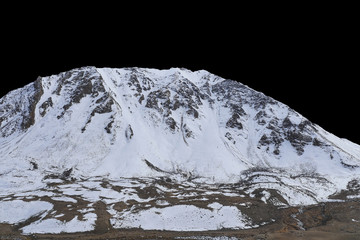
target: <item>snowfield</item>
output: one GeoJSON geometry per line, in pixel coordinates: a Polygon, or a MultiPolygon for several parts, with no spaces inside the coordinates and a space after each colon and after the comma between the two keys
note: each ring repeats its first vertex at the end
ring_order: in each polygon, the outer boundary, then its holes
{"type": "Polygon", "coordinates": [[[47,202],[41,201],[35,201],[27,202],[19,200],[15,200],[13,201],[1,201],[0,204],[0,221],[13,224],[25,221],[29,218],[43,213],[52,209],[53,205],[47,202]]]}
{"type": "Polygon", "coordinates": [[[96,214],[92,213],[89,213],[84,215],[85,220],[78,220],[77,217],[68,222],[64,222],[54,219],[52,219],[40,220],[29,225],[23,228],[22,229],[23,233],[27,234],[38,233],[55,233],[70,232],[68,233],[75,232],[84,232],[94,230],[94,227],[96,219],[96,214]]]}
{"type": "Polygon", "coordinates": [[[162,208],[154,208],[134,214],[130,212],[128,213],[124,213],[118,218],[113,218],[111,222],[113,223],[116,228],[140,228],[146,230],[157,230],[180,231],[201,231],[214,230],[226,228],[237,229],[244,229],[254,227],[249,219],[242,215],[240,211],[235,207],[223,206],[215,208],[211,210],[198,208],[191,205],[179,205],[162,208]]]}

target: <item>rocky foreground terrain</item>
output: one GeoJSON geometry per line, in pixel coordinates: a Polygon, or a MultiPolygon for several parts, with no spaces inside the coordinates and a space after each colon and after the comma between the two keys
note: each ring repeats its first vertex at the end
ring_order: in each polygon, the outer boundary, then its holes
{"type": "Polygon", "coordinates": [[[18,202],[22,208],[17,210],[23,218],[27,211],[26,206],[35,202],[52,204],[50,212],[42,211],[14,224],[4,223],[0,224],[0,239],[225,239],[360,239],[360,199],[348,199],[356,190],[351,188],[331,197],[332,201],[304,206],[289,206],[283,198],[274,190],[258,189],[250,194],[246,193],[246,187],[237,184],[221,185],[201,185],[171,182],[167,179],[132,179],[128,181],[117,182],[105,181],[88,181],[56,183],[49,183],[49,187],[25,196],[20,194],[1,198],[1,204],[13,202],[18,202]],[[243,221],[240,216],[232,214],[231,208],[236,209],[249,220],[243,227],[230,228],[232,224],[243,221]],[[172,226],[177,231],[151,230],[151,221],[158,221],[154,225],[158,228],[168,223],[164,221],[172,221],[172,226]],[[126,227],[127,222],[123,222],[122,213],[131,213],[130,219],[138,223],[136,219],[141,220],[143,225],[126,227]],[[216,230],[196,229],[217,224],[216,230]],[[144,217],[144,212],[149,212],[164,218],[160,220],[150,214],[144,217]],[[116,195],[129,193],[127,200],[116,195]],[[176,212],[175,206],[180,206],[182,212],[176,212]],[[85,231],[88,225],[93,225],[93,229],[85,231]],[[59,223],[51,223],[55,218],[59,223]],[[123,183],[128,182],[131,187],[123,183]],[[31,233],[36,231],[41,233],[31,233]]]}

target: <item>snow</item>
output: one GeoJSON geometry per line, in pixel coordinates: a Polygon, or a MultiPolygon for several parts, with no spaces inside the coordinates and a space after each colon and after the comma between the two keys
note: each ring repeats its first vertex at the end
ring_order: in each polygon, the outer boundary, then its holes
{"type": "Polygon", "coordinates": [[[62,197],[53,197],[50,199],[57,201],[61,201],[68,202],[77,203],[77,200],[76,199],[64,196],[60,196],[62,197]]]}
{"type": "Polygon", "coordinates": [[[265,203],[267,203],[267,201],[271,196],[271,195],[268,191],[264,190],[263,192],[262,190],[263,197],[261,197],[261,200],[265,203]]]}
{"type": "Polygon", "coordinates": [[[96,214],[92,213],[88,213],[83,216],[84,220],[78,220],[77,216],[68,222],[63,222],[59,220],[54,219],[50,219],[40,220],[22,228],[23,233],[27,234],[38,233],[54,233],[69,232],[67,233],[76,232],[83,232],[95,230],[94,229],[95,222],[97,218],[96,214]]]}
{"type": "Polygon", "coordinates": [[[222,204],[215,202],[210,204],[207,206],[213,209],[216,210],[222,209],[221,208],[224,206],[222,204]]]}
{"type": "MultiPolygon", "coordinates": [[[[223,206],[217,209],[211,210],[199,208],[192,205],[178,205],[162,208],[152,208],[148,210],[144,210],[137,213],[124,213],[118,218],[112,218],[111,221],[115,228],[140,228],[146,230],[158,230],[181,231],[203,231],[220,229],[224,228],[243,229],[251,228],[251,223],[236,207],[230,206],[223,206]]],[[[219,205],[214,205],[215,207],[219,207],[219,205]]]]}
{"type": "Polygon", "coordinates": [[[356,195],[352,195],[346,197],[349,199],[360,199],[360,194],[356,195]]]}
{"type": "Polygon", "coordinates": [[[38,215],[44,212],[51,210],[54,206],[50,203],[42,201],[35,201],[27,202],[19,200],[14,200],[12,201],[1,201],[0,204],[0,222],[3,222],[13,224],[18,223],[24,221],[33,216],[38,215]]]}

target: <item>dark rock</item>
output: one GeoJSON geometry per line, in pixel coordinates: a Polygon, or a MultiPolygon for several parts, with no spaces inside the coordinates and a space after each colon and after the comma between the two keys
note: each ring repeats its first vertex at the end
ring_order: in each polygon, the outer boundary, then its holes
{"type": "Polygon", "coordinates": [[[76,88],[74,92],[73,91],[72,99],[71,103],[80,103],[80,100],[87,95],[91,94],[92,92],[92,82],[87,78],[83,76],[85,74],[80,74],[74,78],[74,81],[79,81],[79,83],[76,88]]]}
{"type": "Polygon", "coordinates": [[[114,103],[115,102],[111,99],[106,98],[109,100],[105,102],[104,103],[97,106],[96,106],[94,110],[92,111],[91,116],[94,116],[95,114],[96,113],[101,114],[108,113],[112,112],[112,107],[114,103]]]}
{"type": "Polygon", "coordinates": [[[283,121],[282,126],[285,128],[291,128],[293,125],[289,118],[287,116],[283,121]]]}
{"type": "Polygon", "coordinates": [[[245,110],[240,106],[236,104],[236,105],[234,104],[232,104],[230,105],[232,110],[234,114],[238,114],[240,116],[245,116],[246,114],[245,110]]]}
{"type": "Polygon", "coordinates": [[[272,152],[276,155],[279,155],[280,154],[280,150],[278,149],[276,149],[272,152]]]}
{"type": "Polygon", "coordinates": [[[227,127],[232,128],[236,128],[240,130],[244,128],[243,127],[240,121],[240,116],[236,113],[234,113],[231,118],[227,121],[226,126],[227,127]]]}
{"type": "Polygon", "coordinates": [[[287,131],[286,134],[286,138],[297,151],[298,155],[302,155],[304,151],[304,146],[309,143],[312,142],[312,137],[301,133],[297,131],[287,131]]]}
{"type": "Polygon", "coordinates": [[[170,106],[171,110],[175,111],[176,110],[181,106],[181,104],[176,98],[170,106]]]}
{"type": "Polygon", "coordinates": [[[197,110],[191,107],[190,108],[190,109],[186,111],[187,114],[193,116],[194,118],[198,118],[199,116],[199,114],[197,110]]]}
{"type": "Polygon", "coordinates": [[[62,73],[60,76],[56,90],[53,93],[53,94],[60,95],[62,89],[65,84],[66,81],[67,83],[72,76],[72,74],[76,71],[74,70],[72,71],[70,71],[62,73]]]}
{"type": "Polygon", "coordinates": [[[114,118],[112,115],[110,118],[110,121],[104,129],[105,129],[108,134],[112,134],[111,133],[112,126],[114,122],[114,118]]]}
{"type": "Polygon", "coordinates": [[[230,132],[226,132],[225,136],[228,140],[232,141],[230,140],[234,140],[233,139],[230,132]]]}
{"type": "Polygon", "coordinates": [[[125,131],[125,136],[129,141],[134,135],[134,133],[132,128],[130,124],[129,124],[125,131]]]}
{"type": "Polygon", "coordinates": [[[267,116],[266,112],[262,110],[263,111],[260,111],[255,115],[254,120],[258,120],[263,118],[266,117],[267,117],[267,116]]]}
{"type": "MultiPolygon", "coordinates": [[[[265,134],[261,137],[258,143],[258,148],[261,148],[261,146],[268,146],[273,145],[275,149],[274,148],[273,152],[275,155],[279,155],[280,153],[280,152],[279,148],[284,141],[284,140],[281,136],[281,134],[275,131],[270,132],[270,136],[268,136],[265,134]]],[[[267,151],[271,150],[270,149],[269,146],[266,150],[267,151]]]]}
{"type": "Polygon", "coordinates": [[[69,168],[71,169],[66,170],[61,174],[60,179],[61,179],[65,180],[69,178],[73,170],[73,168],[69,168]]]}
{"type": "Polygon", "coordinates": [[[37,103],[39,102],[44,92],[42,87],[41,78],[39,77],[33,84],[33,93],[30,97],[29,95],[29,107],[27,113],[28,114],[23,113],[23,119],[21,125],[21,129],[24,130],[28,129],[31,126],[35,123],[35,111],[37,103]]]}
{"type": "Polygon", "coordinates": [[[263,119],[261,120],[260,121],[259,119],[258,124],[262,126],[266,124],[267,122],[263,119]]]}
{"type": "Polygon", "coordinates": [[[157,198],[162,197],[162,195],[158,192],[156,187],[153,185],[149,186],[147,186],[142,188],[138,188],[137,191],[138,196],[142,199],[157,198]]]}
{"type": "Polygon", "coordinates": [[[109,97],[109,95],[107,92],[106,94],[102,94],[104,95],[102,96],[95,101],[96,104],[100,104],[105,102],[109,97]]]}
{"type": "Polygon", "coordinates": [[[316,146],[323,146],[323,143],[316,138],[314,138],[313,141],[313,145],[316,146]]]}
{"type": "Polygon", "coordinates": [[[158,102],[157,97],[157,92],[153,92],[149,93],[149,94],[147,98],[145,107],[159,110],[158,102]]]}
{"type": "Polygon", "coordinates": [[[274,131],[279,131],[280,129],[278,122],[278,119],[271,119],[266,128],[271,130],[274,131]]]}
{"type": "Polygon", "coordinates": [[[77,179],[73,178],[70,178],[71,174],[73,170],[73,168],[69,168],[71,169],[68,169],[64,171],[60,174],[56,173],[52,173],[45,176],[44,177],[43,179],[45,180],[48,179],[60,179],[66,181],[64,180],[69,180],[69,177],[71,181],[75,181],[77,179]]]}
{"type": "Polygon", "coordinates": [[[130,77],[129,82],[130,86],[133,85],[134,85],[136,90],[140,95],[142,92],[142,88],[138,79],[136,75],[137,74],[132,74],[130,77]]]}
{"type": "Polygon", "coordinates": [[[32,170],[37,170],[38,168],[38,164],[36,162],[30,161],[30,163],[32,166],[32,170]]]}
{"type": "Polygon", "coordinates": [[[341,160],[340,161],[340,162],[342,165],[343,166],[346,168],[350,169],[354,169],[360,167],[359,165],[351,165],[346,163],[341,160]]]}
{"type": "Polygon", "coordinates": [[[347,189],[352,192],[360,192],[360,179],[354,179],[350,181],[349,181],[347,185],[347,189]]]}
{"type": "Polygon", "coordinates": [[[298,127],[300,131],[304,131],[305,129],[306,128],[312,126],[312,123],[310,121],[306,120],[304,121],[302,121],[298,126],[298,127]]]}
{"type": "Polygon", "coordinates": [[[142,80],[142,88],[144,91],[148,91],[151,90],[152,87],[154,87],[154,82],[150,79],[146,77],[142,77],[141,82],[142,80]]]}
{"type": "Polygon", "coordinates": [[[193,133],[190,129],[185,123],[182,127],[183,131],[184,134],[186,138],[188,138],[193,137],[193,133]]]}
{"type": "Polygon", "coordinates": [[[267,118],[268,117],[265,111],[261,110],[263,111],[259,111],[254,118],[254,120],[256,120],[258,124],[262,126],[266,124],[266,120],[263,118],[267,118]]]}
{"type": "Polygon", "coordinates": [[[270,134],[271,138],[271,142],[277,146],[280,146],[281,143],[285,141],[284,140],[278,132],[274,131],[273,130],[270,134]]]}
{"type": "Polygon", "coordinates": [[[226,132],[225,137],[234,144],[237,142],[233,139],[233,138],[230,132],[226,132]]]}
{"type": "Polygon", "coordinates": [[[39,108],[39,112],[42,117],[44,117],[46,113],[48,108],[50,107],[54,107],[53,106],[52,98],[50,96],[46,101],[41,104],[39,108]]]}
{"type": "Polygon", "coordinates": [[[255,101],[254,104],[254,108],[257,109],[264,109],[268,102],[265,98],[261,98],[263,99],[259,99],[259,101],[255,101]]]}
{"type": "Polygon", "coordinates": [[[267,136],[265,133],[260,139],[259,142],[260,145],[265,146],[270,145],[271,141],[267,136]]]}
{"type": "Polygon", "coordinates": [[[138,100],[141,105],[142,103],[142,102],[145,98],[143,94],[142,94],[139,99],[140,100],[138,100]]]}
{"type": "Polygon", "coordinates": [[[147,166],[153,170],[157,172],[165,173],[169,173],[165,171],[164,171],[161,169],[157,167],[147,160],[145,159],[143,159],[147,166]]]}
{"type": "Polygon", "coordinates": [[[176,122],[172,117],[168,117],[170,118],[167,118],[165,122],[173,132],[176,130],[177,126],[176,122]]]}

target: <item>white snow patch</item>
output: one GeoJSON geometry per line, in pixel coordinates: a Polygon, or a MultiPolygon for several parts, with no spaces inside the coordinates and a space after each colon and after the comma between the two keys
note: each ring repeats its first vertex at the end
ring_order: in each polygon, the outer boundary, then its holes
{"type": "Polygon", "coordinates": [[[19,200],[13,200],[15,201],[10,201],[0,202],[0,222],[4,222],[12,224],[27,220],[29,218],[35,215],[37,215],[43,212],[51,210],[53,208],[53,204],[47,202],[41,201],[37,201],[27,202],[19,200]]]}
{"type": "Polygon", "coordinates": [[[271,194],[269,192],[264,190],[263,192],[262,190],[263,197],[261,197],[261,200],[265,203],[267,203],[267,201],[271,196],[271,194]]]}
{"type": "Polygon", "coordinates": [[[74,232],[84,232],[94,230],[94,227],[97,216],[95,213],[88,213],[83,216],[84,220],[79,221],[77,216],[68,222],[63,222],[56,219],[52,219],[40,220],[22,228],[23,233],[27,234],[38,233],[54,233],[69,232],[67,233],[74,232]]]}
{"type": "Polygon", "coordinates": [[[77,200],[69,197],[63,196],[59,197],[52,197],[52,200],[59,201],[70,202],[77,203],[77,200]]]}
{"type": "Polygon", "coordinates": [[[218,210],[223,207],[223,205],[217,202],[215,202],[210,204],[207,206],[215,210],[218,210]]]}
{"type": "MultiPolygon", "coordinates": [[[[119,218],[112,218],[111,221],[115,228],[140,228],[146,230],[158,230],[181,231],[200,231],[213,230],[225,228],[240,229],[244,229],[251,228],[251,222],[235,207],[231,206],[223,206],[216,211],[213,211],[196,207],[192,205],[179,205],[163,208],[154,208],[142,211],[138,213],[125,212],[125,213],[119,215],[119,218]]],[[[213,207],[220,207],[221,204],[215,204],[214,202],[213,207]]]]}

